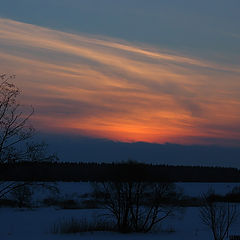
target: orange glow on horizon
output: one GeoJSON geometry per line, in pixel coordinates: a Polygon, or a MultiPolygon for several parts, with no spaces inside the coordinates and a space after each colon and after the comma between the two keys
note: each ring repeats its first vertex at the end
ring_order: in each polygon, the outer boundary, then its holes
{"type": "Polygon", "coordinates": [[[0,18],[0,50],[1,72],[13,73],[17,75],[16,84],[23,92],[21,99],[23,104],[33,104],[36,113],[32,120],[35,126],[42,131],[65,132],[120,141],[134,142],[141,141],[162,143],[169,142],[189,144],[194,143],[204,143],[204,139],[213,139],[211,143],[215,143],[216,139],[231,140],[240,144],[240,80],[240,70],[234,67],[211,62],[194,57],[184,56],[178,53],[147,46],[141,46],[116,39],[66,33],[37,26],[0,18]]]}

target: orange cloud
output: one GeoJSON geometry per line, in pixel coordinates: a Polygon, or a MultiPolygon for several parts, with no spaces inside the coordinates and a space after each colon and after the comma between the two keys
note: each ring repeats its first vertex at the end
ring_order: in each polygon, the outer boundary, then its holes
{"type": "Polygon", "coordinates": [[[17,84],[24,92],[21,99],[23,103],[34,105],[36,110],[34,121],[38,128],[50,131],[64,131],[124,141],[172,142],[187,143],[192,143],[193,139],[210,138],[232,139],[236,142],[240,140],[240,93],[240,71],[232,66],[228,66],[199,59],[194,57],[184,56],[178,53],[147,46],[139,46],[116,39],[67,33],[5,19],[0,19],[0,54],[1,72],[7,72],[17,74],[17,84]]]}

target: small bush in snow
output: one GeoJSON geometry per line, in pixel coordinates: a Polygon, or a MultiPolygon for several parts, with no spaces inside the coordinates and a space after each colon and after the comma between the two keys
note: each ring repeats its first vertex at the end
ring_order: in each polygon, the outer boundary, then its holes
{"type": "Polygon", "coordinates": [[[104,231],[115,231],[115,228],[113,223],[102,220],[98,220],[92,221],[85,219],[87,218],[78,219],[73,218],[66,220],[62,220],[56,223],[52,226],[51,232],[55,234],[65,234],[80,233],[85,232],[104,231]]]}

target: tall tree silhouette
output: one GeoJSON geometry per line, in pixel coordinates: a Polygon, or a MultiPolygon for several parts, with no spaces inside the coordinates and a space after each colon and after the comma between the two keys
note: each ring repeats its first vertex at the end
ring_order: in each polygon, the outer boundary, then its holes
{"type": "MultiPolygon", "coordinates": [[[[29,120],[34,112],[33,107],[25,107],[19,103],[18,98],[20,94],[20,89],[14,85],[11,81],[15,80],[15,75],[0,74],[0,163],[15,163],[18,161],[49,161],[56,160],[57,157],[54,155],[46,155],[46,143],[36,143],[32,140],[35,132],[34,128],[29,124],[29,120]]],[[[10,191],[20,186],[20,184],[12,182],[8,183],[1,181],[2,176],[3,177],[4,173],[2,173],[0,177],[0,198],[7,194],[10,191]]]]}

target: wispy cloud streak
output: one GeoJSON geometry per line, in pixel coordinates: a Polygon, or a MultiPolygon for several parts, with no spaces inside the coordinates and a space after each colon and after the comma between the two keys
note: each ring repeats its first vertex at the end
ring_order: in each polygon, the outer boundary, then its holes
{"type": "Polygon", "coordinates": [[[34,104],[36,110],[35,121],[39,128],[55,131],[64,131],[117,140],[132,141],[196,143],[201,139],[208,138],[233,139],[237,144],[240,139],[240,80],[240,70],[230,66],[225,66],[192,57],[182,55],[178,53],[147,46],[142,46],[115,39],[67,33],[5,19],[0,19],[0,56],[1,72],[10,72],[18,75],[18,84],[24,91],[22,102],[34,104]]]}

